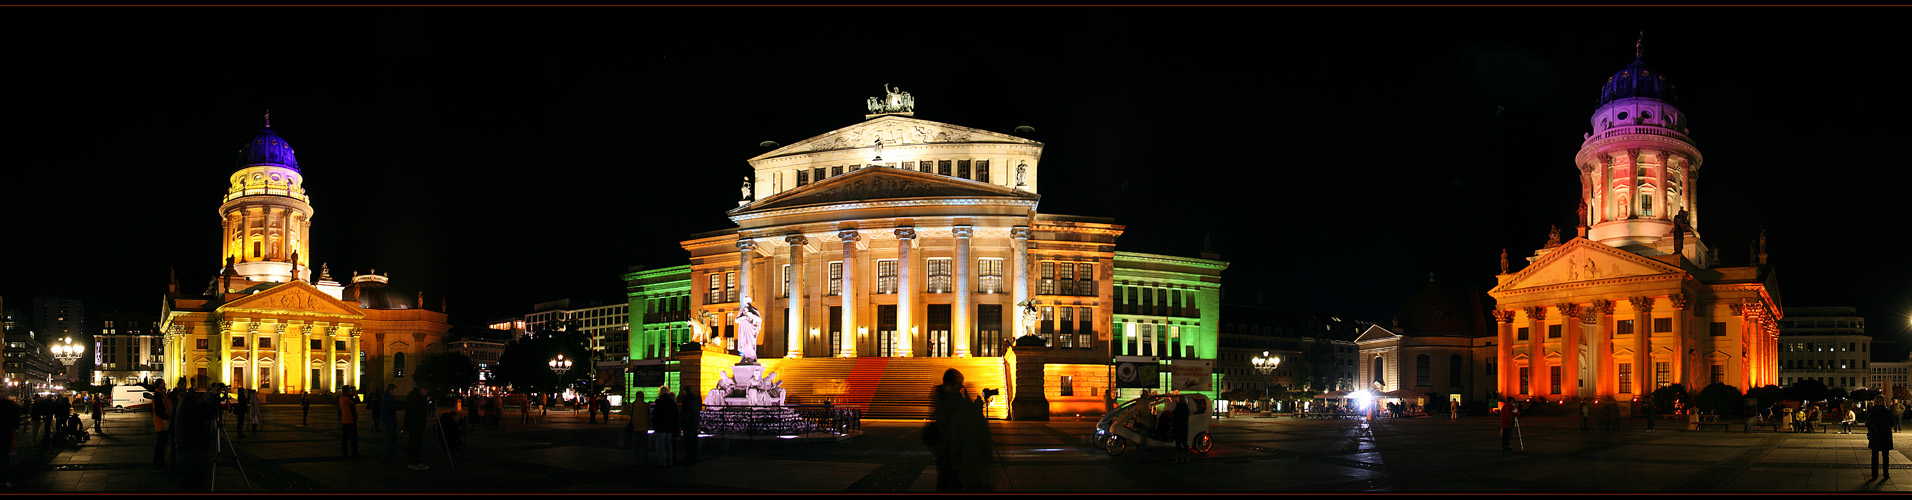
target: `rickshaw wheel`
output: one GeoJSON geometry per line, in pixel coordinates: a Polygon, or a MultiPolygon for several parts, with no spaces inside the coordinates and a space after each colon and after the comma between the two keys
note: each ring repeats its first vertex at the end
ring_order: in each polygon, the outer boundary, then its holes
{"type": "Polygon", "coordinates": [[[1201,432],[1196,437],[1192,447],[1192,451],[1205,455],[1211,451],[1213,442],[1211,436],[1206,432],[1201,432]]]}
{"type": "Polygon", "coordinates": [[[1125,452],[1128,447],[1126,440],[1117,435],[1111,435],[1105,441],[1103,446],[1106,452],[1111,456],[1117,456],[1125,452]]]}

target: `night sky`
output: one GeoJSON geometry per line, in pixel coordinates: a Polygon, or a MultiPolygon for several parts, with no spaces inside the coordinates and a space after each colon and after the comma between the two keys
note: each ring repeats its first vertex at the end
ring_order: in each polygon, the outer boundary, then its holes
{"type": "Polygon", "coordinates": [[[724,216],[762,140],[787,144],[862,121],[863,101],[890,84],[915,95],[918,118],[1008,133],[1026,124],[1044,144],[1041,212],[1108,217],[1128,226],[1120,250],[1196,256],[1206,235],[1231,267],[1224,275],[1227,300],[1387,319],[1429,279],[1489,289],[1504,247],[1519,268],[1555,224],[1571,237],[1579,185],[1573,162],[1605,78],[1629,63],[1643,29],[1647,64],[1671,78],[1703,155],[1700,232],[1728,266],[1746,265],[1749,241],[1764,227],[1786,306],[1859,306],[1888,360],[1912,348],[1912,269],[1893,209],[1912,179],[1895,148],[1912,132],[1903,68],[1912,43],[1905,9],[1621,8],[786,8],[335,8],[7,9],[0,13],[0,115],[6,167],[0,195],[0,293],[7,308],[30,310],[32,297],[80,297],[92,315],[115,310],[156,314],[169,267],[196,293],[220,267],[218,206],[240,146],[257,134],[270,107],[275,130],[295,147],[314,209],[312,257],[340,279],[375,268],[406,294],[422,289],[431,308],[448,296],[455,325],[525,314],[535,302],[559,299],[621,301],[626,267],[686,264],[679,242],[691,233],[735,227],[724,216]]]}

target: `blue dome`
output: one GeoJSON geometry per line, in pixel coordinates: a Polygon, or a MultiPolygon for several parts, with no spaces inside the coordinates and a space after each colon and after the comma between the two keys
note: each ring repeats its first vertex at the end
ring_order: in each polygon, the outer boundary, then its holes
{"type": "Polygon", "coordinates": [[[1671,82],[1662,74],[1647,67],[1641,59],[1636,58],[1632,63],[1610,77],[1608,81],[1603,85],[1598,106],[1603,106],[1618,99],[1631,98],[1651,98],[1678,104],[1671,82]]]}
{"type": "Polygon", "coordinates": [[[299,168],[293,150],[288,143],[277,135],[268,125],[250,142],[245,145],[240,151],[237,167],[242,167],[265,164],[282,166],[298,172],[299,168]]]}

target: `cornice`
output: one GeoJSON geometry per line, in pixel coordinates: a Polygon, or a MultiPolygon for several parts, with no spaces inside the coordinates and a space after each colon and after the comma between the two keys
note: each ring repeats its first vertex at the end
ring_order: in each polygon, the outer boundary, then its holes
{"type": "Polygon", "coordinates": [[[866,209],[936,206],[1007,206],[1033,208],[1038,204],[1036,200],[991,197],[993,198],[947,198],[913,199],[824,204],[734,215],[730,217],[733,222],[739,222],[774,217],[834,211],[846,211],[866,209]]]}
{"type": "Polygon", "coordinates": [[[1192,258],[1118,251],[1113,253],[1118,262],[1124,260],[1181,265],[1206,269],[1223,270],[1229,266],[1229,262],[1207,259],[1192,258]]]}

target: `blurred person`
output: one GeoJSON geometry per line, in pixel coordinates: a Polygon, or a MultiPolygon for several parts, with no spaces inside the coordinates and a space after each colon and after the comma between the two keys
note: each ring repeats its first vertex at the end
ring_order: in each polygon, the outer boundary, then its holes
{"type": "MultiPolygon", "coordinates": [[[[430,467],[422,462],[422,445],[427,423],[431,417],[432,406],[427,403],[426,396],[415,385],[405,397],[404,431],[407,435],[407,454],[408,468],[417,471],[426,470],[430,467]]],[[[391,434],[396,436],[399,430],[394,426],[391,434]]],[[[388,394],[394,389],[396,385],[388,387],[388,394]]]]}
{"type": "Polygon", "coordinates": [[[341,432],[341,449],[342,455],[350,458],[360,458],[358,442],[356,402],[354,387],[346,384],[342,389],[337,399],[337,404],[340,412],[341,432]]]}
{"type": "Polygon", "coordinates": [[[1867,410],[1867,446],[1870,452],[1872,479],[1880,479],[1882,466],[1884,470],[1883,479],[1890,479],[1890,455],[1893,448],[1892,430],[1899,425],[1898,417],[1886,403],[1884,396],[1879,396],[1874,399],[1872,407],[1867,410]]]}
{"type": "Polygon", "coordinates": [[[925,429],[924,438],[935,453],[938,473],[937,491],[991,491],[995,477],[988,470],[993,460],[993,441],[983,415],[983,408],[965,394],[963,387],[964,376],[957,369],[951,368],[945,371],[942,384],[935,387],[934,421],[925,429]]]}
{"type": "Polygon", "coordinates": [[[653,416],[652,421],[655,428],[655,439],[658,450],[658,465],[667,467],[674,465],[675,453],[674,445],[679,429],[680,414],[669,387],[660,387],[660,392],[653,410],[653,416]]]}

